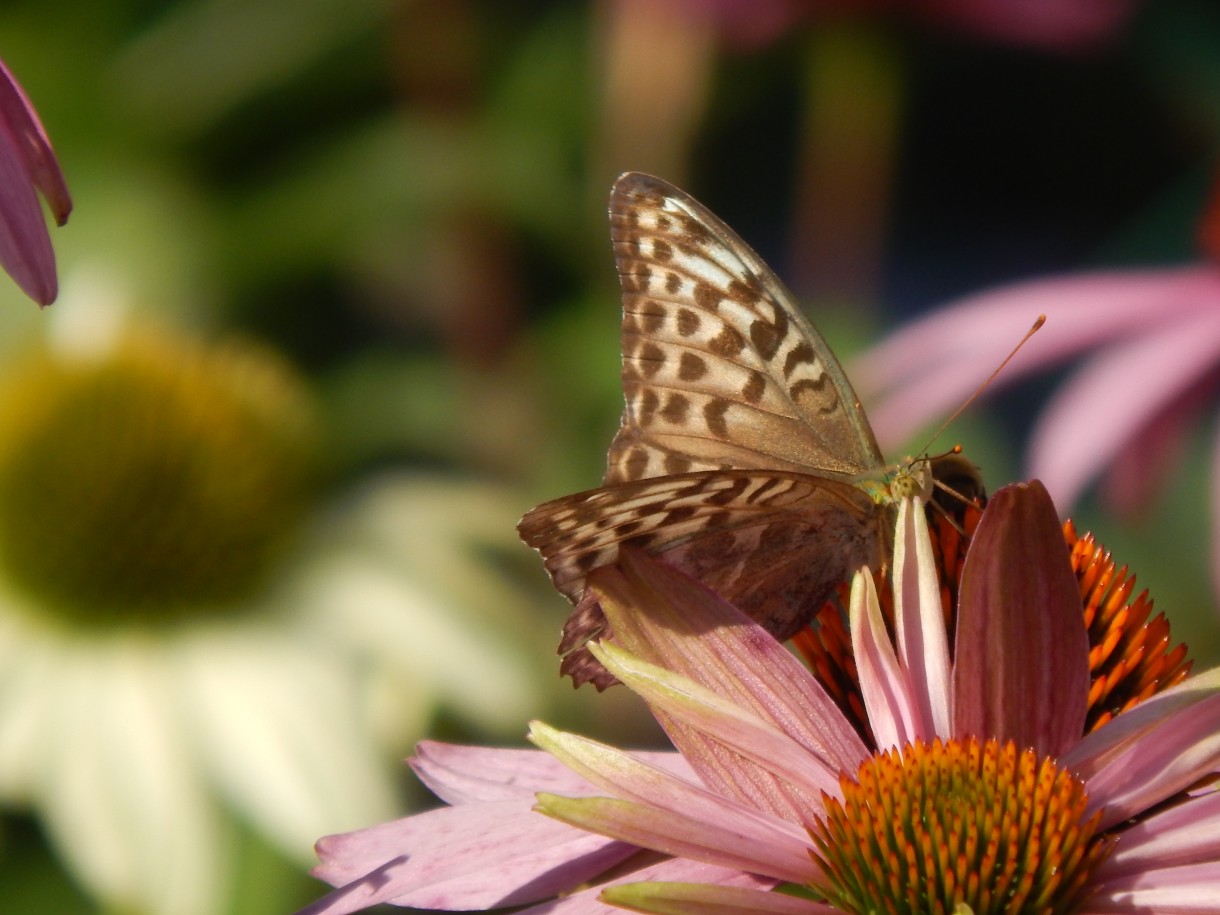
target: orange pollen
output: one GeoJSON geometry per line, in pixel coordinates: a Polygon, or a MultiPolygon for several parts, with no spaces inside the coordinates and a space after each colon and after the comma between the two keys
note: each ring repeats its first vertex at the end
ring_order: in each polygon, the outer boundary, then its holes
{"type": "Polygon", "coordinates": [[[1152,618],[1153,602],[1145,589],[1132,600],[1136,580],[1126,566],[1117,569],[1110,553],[1096,543],[1092,533],[1080,538],[1069,520],[1064,525],[1064,536],[1071,553],[1071,562],[1080,586],[1085,624],[1089,632],[1091,681],[1086,732],[1095,730],[1117,715],[1160,691],[1185,679],[1192,666],[1185,644],[1172,645],[1169,624],[1161,612],[1152,618]]]}
{"type": "Polygon", "coordinates": [[[860,766],[856,779],[841,777],[841,800],[824,795],[825,812],[809,831],[816,850],[810,852],[825,876],[810,887],[834,907],[848,913],[953,913],[958,905],[968,905],[975,915],[996,915],[1019,912],[1025,915],[1067,915],[1079,909],[1094,888],[1093,874],[1112,848],[1112,840],[1096,835],[1100,811],[1088,816],[1084,785],[1049,759],[1039,759],[1033,749],[1018,752],[1014,744],[973,739],[925,744],[920,742],[873,756],[860,766]]]}

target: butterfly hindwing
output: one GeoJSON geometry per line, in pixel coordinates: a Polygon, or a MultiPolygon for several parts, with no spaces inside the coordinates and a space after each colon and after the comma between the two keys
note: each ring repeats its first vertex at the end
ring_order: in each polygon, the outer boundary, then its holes
{"type": "Polygon", "coordinates": [[[565,626],[560,651],[567,655],[562,669],[578,682],[592,681],[603,687],[614,681],[582,646],[605,633],[605,619],[595,600],[585,594],[585,575],[593,569],[616,561],[623,546],[637,547],[676,566],[722,595],[782,640],[793,635],[856,567],[878,561],[881,540],[876,526],[881,517],[866,493],[849,483],[792,472],[739,470],[688,473],[616,484],[546,503],[529,512],[518,527],[524,541],[541,552],[555,586],[578,607],[565,626]]]}

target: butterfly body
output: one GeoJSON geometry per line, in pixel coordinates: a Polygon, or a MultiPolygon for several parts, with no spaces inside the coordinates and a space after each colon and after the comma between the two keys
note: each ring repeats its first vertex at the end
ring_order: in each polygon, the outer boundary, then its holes
{"type": "Polygon", "coordinates": [[[880,566],[889,549],[897,501],[905,495],[930,495],[933,469],[926,458],[886,468],[861,405],[837,360],[774,273],[734,232],[698,202],[659,178],[628,172],[615,183],[610,200],[611,234],[622,291],[622,379],[625,407],[602,487],[543,504],[525,515],[519,527],[522,538],[540,552],[555,585],[577,608],[564,626],[562,672],[601,688],[615,681],[583,646],[606,633],[604,616],[583,585],[588,571],[614,561],[623,546],[637,547],[676,565],[742,609],[781,640],[797,632],[860,565],[880,566]]]}

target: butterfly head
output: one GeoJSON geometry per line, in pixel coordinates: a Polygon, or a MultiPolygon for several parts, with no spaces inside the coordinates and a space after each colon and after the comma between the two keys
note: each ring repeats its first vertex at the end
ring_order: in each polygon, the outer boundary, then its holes
{"type": "Polygon", "coordinates": [[[868,493],[874,502],[879,505],[893,504],[905,498],[918,497],[928,501],[932,493],[934,484],[931,461],[928,457],[912,458],[908,457],[904,462],[862,476],[856,479],[856,485],[868,493]]]}

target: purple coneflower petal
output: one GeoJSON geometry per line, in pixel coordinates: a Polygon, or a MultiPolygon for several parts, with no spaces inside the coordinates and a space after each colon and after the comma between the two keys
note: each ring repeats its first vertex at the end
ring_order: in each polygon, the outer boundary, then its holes
{"type": "Polygon", "coordinates": [[[853,582],[849,610],[853,652],[860,683],[861,696],[876,743],[879,749],[899,748],[908,743],[919,729],[915,720],[917,714],[910,696],[911,689],[906,673],[900,666],[887,632],[871,574],[858,573],[853,582]]]}
{"type": "Polygon", "coordinates": [[[855,362],[852,373],[883,447],[895,447],[925,424],[955,408],[991,374],[1039,314],[1047,314],[1048,322],[993,383],[997,388],[1107,341],[1141,334],[1145,329],[1164,327],[1166,313],[1179,317],[1194,312],[1213,311],[1220,298],[1220,269],[1205,265],[1140,271],[1107,271],[1016,284],[956,301],[894,333],[855,362]]]}
{"type": "Polygon", "coordinates": [[[1101,825],[1106,828],[1149,809],[1169,797],[1188,788],[1220,770],[1220,693],[1201,700],[1190,707],[1177,710],[1171,718],[1157,722],[1136,739],[1129,741],[1086,778],[1091,803],[1104,808],[1101,825]]]}
{"type": "Polygon", "coordinates": [[[1098,871],[1100,882],[1133,874],[1142,874],[1152,870],[1191,865],[1211,861],[1220,861],[1220,793],[1213,792],[1146,817],[1123,831],[1115,849],[1098,871]]]}
{"type": "Polygon", "coordinates": [[[1042,479],[1057,500],[1066,504],[1074,503],[1085,484],[1115,455],[1135,441],[1134,436],[1220,360],[1220,310],[1214,309],[1183,317],[1124,344],[1112,346],[1081,369],[1050,401],[1035,430],[1029,450],[1032,475],[1042,479]]]}
{"type": "Polygon", "coordinates": [[[594,877],[633,854],[636,849],[532,813],[533,799],[439,809],[348,834],[326,837],[316,844],[321,863],[312,873],[340,888],[306,911],[314,915],[355,911],[380,902],[432,909],[481,909],[523,904],[545,899],[594,877]]]}
{"type": "MultiPolygon", "coordinates": [[[[416,747],[416,756],[408,761],[415,774],[431,791],[448,804],[456,805],[515,799],[531,800],[536,792],[543,790],[566,794],[593,794],[593,785],[574,773],[551,755],[541,750],[493,748],[455,745],[434,741],[423,741],[416,747]]],[[[636,752],[636,756],[680,776],[693,777],[693,772],[679,753],[672,752],[636,752]]]]}
{"type": "Polygon", "coordinates": [[[951,731],[950,695],[951,666],[948,640],[931,542],[921,501],[904,501],[900,503],[894,553],[895,599],[895,620],[899,652],[920,713],[921,722],[918,732],[911,736],[930,742],[934,736],[949,738],[951,731]],[[913,552],[907,545],[914,544],[913,552]]]}
{"type": "Polygon", "coordinates": [[[746,615],[697,582],[669,566],[635,551],[623,550],[620,569],[604,567],[591,573],[588,585],[596,591],[615,632],[615,640],[638,657],[679,673],[771,722],[811,752],[837,769],[852,769],[867,752],[864,743],[820,685],[792,654],[746,615]]]}
{"type": "Polygon", "coordinates": [[[1220,863],[1210,862],[1202,864],[1127,875],[1123,877],[1101,883],[1096,897],[1084,906],[1082,915],[1108,915],[1115,912],[1124,915],[1166,915],[1170,913],[1211,915],[1217,911],[1217,887],[1220,883],[1220,863]]]}
{"type": "Polygon", "coordinates": [[[58,291],[54,255],[35,187],[43,193],[59,225],[63,225],[71,210],[71,200],[58,164],[44,130],[29,100],[7,67],[0,61],[0,263],[27,295],[43,306],[52,302],[58,291]]]}
{"type": "Polygon", "coordinates": [[[1032,747],[1042,754],[1056,756],[1077,743],[1085,725],[1089,684],[1087,633],[1081,619],[1080,595],[1053,503],[1040,482],[1003,487],[989,503],[974,534],[961,579],[954,668],[954,733],[981,735],[1032,747]]]}
{"type": "Polygon", "coordinates": [[[596,657],[634,692],[640,695],[666,725],[676,724],[681,739],[692,733],[703,739],[683,747],[683,753],[705,781],[725,792],[781,816],[799,820],[807,809],[820,806],[820,791],[837,794],[839,771],[808,751],[777,726],[694,682],[607,644],[591,646],[596,657]]]}

